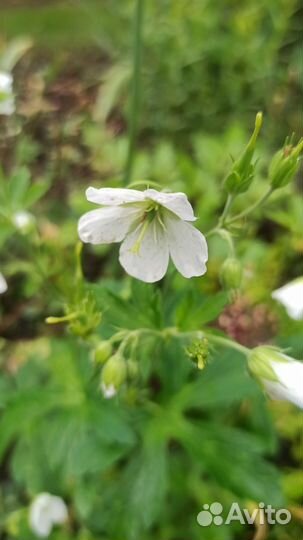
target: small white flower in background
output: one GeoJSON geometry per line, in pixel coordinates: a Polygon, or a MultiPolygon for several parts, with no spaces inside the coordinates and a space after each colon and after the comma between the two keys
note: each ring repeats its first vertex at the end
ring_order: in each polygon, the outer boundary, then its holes
{"type": "Polygon", "coordinates": [[[205,236],[190,223],[196,220],[192,207],[184,193],[166,193],[150,189],[139,191],[131,189],[106,188],[96,189],[90,186],[85,193],[88,201],[104,206],[102,208],[88,212],[80,218],[78,228],[79,236],[83,242],[95,244],[107,244],[117,242],[122,242],[119,258],[121,264],[127,273],[136,278],[146,282],[155,282],[163,278],[167,270],[170,257],[179,272],[186,278],[203,275],[206,271],[206,264],[208,257],[208,250],[205,236]]]}
{"type": "Polygon", "coordinates": [[[67,520],[68,516],[67,506],[66,505],[62,498],[46,493],[41,493],[35,497],[30,507],[29,518],[29,523],[32,530],[38,537],[44,538],[49,536],[54,525],[58,525],[62,524],[67,520]]]}
{"type": "Polygon", "coordinates": [[[7,288],[8,288],[7,283],[3,275],[0,272],[0,294],[4,294],[2,293],[6,292],[7,288]]]}
{"type": "Polygon", "coordinates": [[[272,297],[279,302],[285,307],[288,314],[291,318],[295,320],[299,320],[303,319],[303,277],[300,277],[287,284],[280,288],[276,290],[272,293],[272,297]]]}
{"type": "Polygon", "coordinates": [[[110,399],[114,397],[117,393],[117,390],[113,384],[107,385],[105,383],[101,383],[101,390],[104,398],[106,399],[110,399]]]}
{"type": "Polygon", "coordinates": [[[0,115],[12,115],[15,111],[15,102],[13,92],[13,78],[11,74],[6,72],[0,71],[0,115]]]}
{"type": "Polygon", "coordinates": [[[251,372],[259,381],[272,399],[288,401],[303,409],[303,363],[288,356],[276,349],[268,346],[260,346],[253,350],[248,360],[248,365],[251,372]]]}
{"type": "Polygon", "coordinates": [[[33,224],[34,224],[35,220],[34,216],[29,212],[25,211],[17,211],[13,216],[13,222],[17,229],[18,229],[22,232],[26,233],[27,232],[31,229],[33,224]]]}

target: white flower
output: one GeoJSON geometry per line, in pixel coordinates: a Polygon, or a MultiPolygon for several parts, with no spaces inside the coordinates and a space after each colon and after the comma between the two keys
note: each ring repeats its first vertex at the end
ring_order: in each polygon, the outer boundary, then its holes
{"type": "Polygon", "coordinates": [[[18,229],[22,232],[26,232],[31,229],[31,228],[34,223],[35,219],[33,215],[29,212],[21,210],[21,211],[16,212],[13,216],[13,222],[17,229],[18,229]]]}
{"type": "Polygon", "coordinates": [[[12,115],[15,111],[15,104],[13,92],[13,79],[12,74],[0,71],[0,115],[12,115]]]}
{"type": "Polygon", "coordinates": [[[105,399],[110,399],[114,397],[117,393],[117,389],[116,388],[113,384],[107,385],[103,382],[101,384],[101,390],[103,395],[105,399]]]}
{"type": "Polygon", "coordinates": [[[290,317],[296,320],[300,320],[303,319],[303,277],[300,277],[278,289],[272,293],[272,297],[279,302],[285,307],[287,312],[290,317]]]}
{"type": "Polygon", "coordinates": [[[4,293],[5,291],[6,293],[7,287],[8,289],[7,283],[3,275],[0,272],[0,294],[4,293]]]}
{"type": "Polygon", "coordinates": [[[62,524],[67,520],[68,514],[67,507],[64,501],[60,497],[52,495],[48,493],[39,493],[31,504],[29,516],[29,523],[32,530],[38,537],[48,537],[50,534],[54,525],[62,524]]]}
{"type": "Polygon", "coordinates": [[[96,189],[91,187],[86,190],[86,196],[89,201],[103,206],[103,208],[87,212],[79,221],[78,230],[80,238],[84,242],[95,244],[107,244],[117,242],[121,242],[119,261],[128,274],[145,282],[155,282],[163,278],[167,270],[170,256],[180,274],[187,278],[203,275],[206,271],[206,264],[208,257],[207,244],[204,235],[191,224],[195,219],[192,207],[184,193],[165,193],[150,189],[143,191],[128,189],[120,189],[106,188],[96,189]]]}
{"type": "Polygon", "coordinates": [[[259,380],[266,391],[272,399],[288,401],[303,409],[303,363],[288,356],[280,351],[268,346],[260,346],[253,350],[248,361],[250,370],[259,380]]]}

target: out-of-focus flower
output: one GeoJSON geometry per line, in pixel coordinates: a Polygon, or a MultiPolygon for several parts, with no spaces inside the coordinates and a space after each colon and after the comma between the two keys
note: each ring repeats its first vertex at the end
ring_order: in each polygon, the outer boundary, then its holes
{"type": "Polygon", "coordinates": [[[6,292],[7,288],[8,288],[7,283],[3,275],[0,272],[0,294],[4,294],[2,293],[6,292]]]}
{"type": "Polygon", "coordinates": [[[303,409],[303,363],[292,358],[286,355],[282,352],[274,348],[267,346],[261,346],[254,349],[251,353],[248,359],[248,365],[251,372],[259,381],[272,399],[289,401],[303,409]]]}
{"type": "Polygon", "coordinates": [[[29,212],[21,210],[23,211],[21,211],[16,212],[13,216],[13,222],[17,229],[24,233],[28,232],[32,227],[35,221],[35,219],[33,215],[29,212]]]}
{"type": "Polygon", "coordinates": [[[29,515],[29,523],[32,530],[38,537],[48,537],[50,534],[54,525],[62,524],[67,520],[68,514],[67,507],[62,498],[46,493],[39,493],[31,504],[29,515]]]}
{"type": "Polygon", "coordinates": [[[301,278],[296,279],[280,288],[276,290],[272,293],[272,297],[279,302],[285,307],[288,314],[292,319],[299,320],[303,319],[303,277],[299,277],[301,278]]]}
{"type": "Polygon", "coordinates": [[[206,271],[206,264],[208,257],[208,250],[205,238],[190,222],[196,221],[192,207],[184,193],[165,193],[150,189],[139,191],[131,189],[118,189],[106,188],[96,189],[91,187],[86,190],[86,196],[89,201],[103,206],[103,208],[91,211],[80,218],[78,228],[79,236],[83,242],[95,244],[107,244],[117,242],[121,242],[119,261],[129,275],[146,282],[155,282],[163,278],[166,273],[170,256],[177,269],[186,278],[203,275],[206,271]]]}
{"type": "Polygon", "coordinates": [[[11,74],[6,72],[0,71],[0,115],[12,115],[15,111],[15,102],[13,92],[13,78],[11,74]]]}

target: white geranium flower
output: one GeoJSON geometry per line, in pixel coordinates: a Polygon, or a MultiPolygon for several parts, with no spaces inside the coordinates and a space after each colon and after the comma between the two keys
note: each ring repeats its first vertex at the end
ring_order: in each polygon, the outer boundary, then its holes
{"type": "Polygon", "coordinates": [[[280,288],[276,290],[272,293],[272,297],[279,302],[285,307],[287,312],[289,316],[295,320],[299,320],[303,319],[303,277],[299,277],[301,278],[296,279],[280,288]]]}
{"type": "Polygon", "coordinates": [[[62,498],[46,493],[39,493],[31,504],[29,516],[29,523],[32,530],[38,537],[48,537],[50,534],[54,525],[62,524],[67,520],[68,514],[67,507],[62,498]]]}
{"type": "Polygon", "coordinates": [[[15,102],[13,92],[13,78],[11,74],[6,72],[0,71],[0,115],[12,115],[15,111],[15,102]]]}
{"type": "Polygon", "coordinates": [[[114,397],[117,393],[117,389],[116,388],[113,384],[107,385],[103,382],[101,384],[101,390],[104,398],[106,399],[110,399],[114,397]]]}
{"type": "Polygon", "coordinates": [[[0,294],[4,294],[2,293],[6,292],[7,288],[8,288],[7,283],[3,275],[0,272],[0,294]]]}
{"type": "Polygon", "coordinates": [[[253,350],[249,359],[249,367],[251,371],[261,383],[266,391],[272,399],[288,401],[303,409],[303,363],[288,356],[280,351],[268,346],[260,346],[253,350]]]}
{"type": "Polygon", "coordinates": [[[117,242],[121,242],[119,261],[129,275],[146,282],[155,282],[163,278],[167,270],[170,257],[179,272],[186,278],[203,275],[206,271],[206,264],[208,257],[207,244],[204,235],[191,224],[195,219],[192,207],[184,193],[165,193],[150,189],[139,191],[131,189],[122,189],[106,188],[96,189],[90,186],[85,193],[88,201],[104,206],[102,208],[88,212],[79,221],[78,230],[80,238],[83,242],[95,244],[107,244],[117,242]]]}

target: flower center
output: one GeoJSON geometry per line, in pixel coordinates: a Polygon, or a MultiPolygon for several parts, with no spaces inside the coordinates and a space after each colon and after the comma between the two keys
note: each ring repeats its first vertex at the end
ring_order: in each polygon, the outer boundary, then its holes
{"type": "Polygon", "coordinates": [[[145,236],[147,230],[154,220],[157,219],[161,227],[165,228],[163,221],[161,212],[162,208],[159,204],[153,201],[149,201],[147,206],[144,211],[142,218],[142,222],[139,226],[141,229],[138,237],[131,249],[132,252],[138,254],[140,250],[142,242],[145,236]]]}

